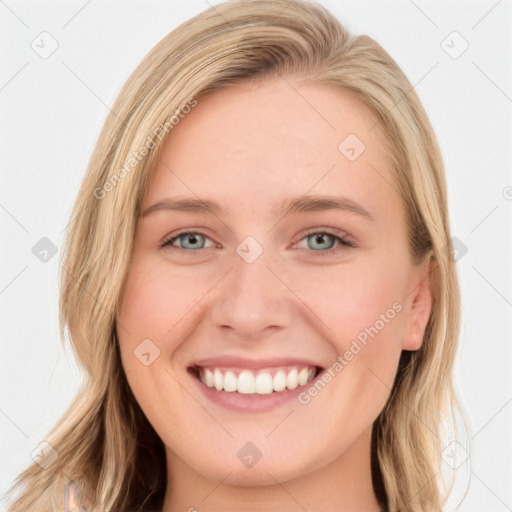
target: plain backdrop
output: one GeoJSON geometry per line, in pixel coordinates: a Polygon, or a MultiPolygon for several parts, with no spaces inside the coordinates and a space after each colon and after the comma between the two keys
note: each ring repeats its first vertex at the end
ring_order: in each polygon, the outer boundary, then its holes
{"type": "MultiPolygon", "coordinates": [[[[71,352],[63,349],[58,336],[58,276],[60,251],[71,207],[90,155],[109,108],[127,77],[150,49],[177,25],[219,1],[194,0],[180,1],[27,1],[0,0],[0,90],[1,148],[0,222],[2,242],[0,274],[1,354],[0,431],[1,435],[0,494],[4,493],[15,476],[31,462],[31,454],[68,405],[77,389],[79,377],[71,352]]],[[[354,34],[367,34],[379,42],[403,68],[424,104],[436,132],[446,164],[452,229],[459,257],[458,267],[463,297],[463,327],[456,369],[456,384],[468,428],[457,456],[450,452],[445,464],[457,466],[455,487],[446,510],[499,512],[512,511],[512,328],[512,185],[511,162],[512,107],[511,44],[512,8],[510,0],[450,1],[330,1],[322,1],[354,34]]]]}

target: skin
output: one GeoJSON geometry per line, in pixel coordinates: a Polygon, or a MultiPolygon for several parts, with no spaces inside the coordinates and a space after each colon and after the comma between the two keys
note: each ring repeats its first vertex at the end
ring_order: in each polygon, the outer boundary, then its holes
{"type": "Polygon", "coordinates": [[[167,448],[168,483],[163,511],[236,511],[291,511],[299,510],[368,512],[380,510],[372,488],[370,469],[370,437],[372,424],[387,400],[402,350],[419,349],[432,305],[432,293],[427,280],[429,267],[414,265],[408,247],[405,209],[394,186],[388,146],[370,111],[350,92],[288,78],[237,84],[199,99],[197,106],[172,130],[158,159],[141,210],[165,198],[190,196],[215,200],[228,211],[222,214],[157,210],[139,219],[129,271],[118,320],[126,329],[118,329],[122,361],[131,388],[139,404],[167,448]],[[204,397],[186,368],[197,359],[222,355],[235,355],[250,358],[301,357],[328,368],[349,349],[356,336],[377,321],[397,302],[402,308],[307,405],[293,400],[270,411],[240,414],[212,402],[204,397]],[[275,211],[284,199],[308,193],[346,196],[369,212],[373,220],[350,211],[331,210],[280,215],[275,211]],[[349,133],[356,134],[367,148],[355,161],[349,161],[337,148],[349,133]],[[250,265],[235,250],[248,235],[254,237],[264,250],[250,265]],[[147,367],[133,353],[142,340],[150,338],[161,354],[147,367]],[[263,454],[251,469],[241,464],[236,453],[249,441],[263,454]],[[186,235],[163,249],[160,242],[186,229],[206,234],[191,245],[186,235]],[[346,247],[328,236],[319,242],[309,232],[329,229],[356,246],[346,247]]]}

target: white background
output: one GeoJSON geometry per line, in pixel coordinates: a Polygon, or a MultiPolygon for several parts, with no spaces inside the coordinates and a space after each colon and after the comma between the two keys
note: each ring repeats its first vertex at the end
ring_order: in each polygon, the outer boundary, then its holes
{"type": "MultiPolygon", "coordinates": [[[[60,2],[0,0],[0,84],[1,148],[0,225],[2,235],[0,276],[1,352],[0,428],[1,436],[0,494],[4,493],[15,476],[31,462],[31,453],[62,413],[76,391],[79,377],[70,352],[62,349],[58,336],[57,281],[60,252],[44,264],[31,250],[42,237],[48,237],[60,250],[70,210],[93,147],[109,108],[125,80],[148,51],[175,26],[208,7],[206,0],[170,1],[64,1],[60,2]],[[51,48],[51,40],[45,31],[58,43],[57,51],[44,60],[30,45],[51,48]]],[[[501,512],[512,510],[512,336],[512,227],[511,123],[512,117],[511,37],[512,9],[510,0],[495,0],[438,2],[417,0],[373,1],[322,1],[354,34],[366,33],[378,41],[398,62],[422,99],[438,136],[447,169],[452,232],[468,250],[457,264],[463,293],[463,328],[455,381],[465,411],[472,461],[459,467],[455,490],[447,510],[455,510],[467,487],[467,495],[457,510],[501,512]],[[470,46],[457,58],[450,57],[441,46],[451,46],[452,55],[460,52],[465,42],[453,33],[457,31],[470,46]]]]}

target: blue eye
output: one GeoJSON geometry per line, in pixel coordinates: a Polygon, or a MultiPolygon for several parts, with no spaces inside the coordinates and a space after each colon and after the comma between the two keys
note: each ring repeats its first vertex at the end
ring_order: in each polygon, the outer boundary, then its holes
{"type": "Polygon", "coordinates": [[[314,251],[328,251],[340,246],[354,247],[354,244],[340,237],[329,232],[319,231],[307,234],[301,241],[305,239],[307,240],[308,248],[314,251]]]}
{"type": "MultiPolygon", "coordinates": [[[[159,247],[182,250],[189,252],[193,252],[213,247],[215,244],[210,238],[203,234],[198,232],[183,232],[173,237],[163,241],[159,247]],[[205,241],[213,242],[207,247],[205,241]]],[[[332,233],[323,231],[317,231],[309,233],[299,241],[307,240],[307,248],[313,251],[322,252],[330,251],[340,246],[351,247],[356,247],[352,243],[332,233]]]]}
{"type": "Polygon", "coordinates": [[[167,240],[162,243],[161,247],[169,247],[186,250],[194,251],[206,248],[205,245],[205,240],[209,239],[203,234],[196,232],[185,232],[167,240]],[[182,242],[177,248],[174,244],[175,242],[180,240],[181,238],[182,242]]]}

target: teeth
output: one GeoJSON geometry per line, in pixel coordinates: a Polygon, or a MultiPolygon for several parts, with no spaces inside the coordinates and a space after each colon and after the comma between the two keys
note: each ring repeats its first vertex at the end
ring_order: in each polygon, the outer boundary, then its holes
{"type": "Polygon", "coordinates": [[[223,389],[226,391],[230,392],[237,391],[238,384],[237,379],[235,375],[232,371],[228,371],[224,376],[224,382],[223,389]]]}
{"type": "Polygon", "coordinates": [[[276,372],[271,370],[254,372],[247,370],[228,370],[216,368],[212,369],[206,368],[199,368],[199,379],[209,387],[213,387],[219,391],[223,390],[227,392],[237,392],[241,394],[269,394],[282,391],[286,389],[292,390],[307,383],[314,378],[316,369],[313,367],[288,367],[285,369],[281,368],[276,372]]]}
{"type": "Polygon", "coordinates": [[[214,382],[214,387],[218,390],[222,390],[224,381],[223,376],[219,369],[215,369],[213,376],[214,382]]]}
{"type": "Polygon", "coordinates": [[[286,377],[286,387],[289,389],[295,389],[298,385],[298,372],[296,368],[295,368],[290,371],[286,377]]]}
{"type": "Polygon", "coordinates": [[[238,377],[238,381],[237,392],[244,394],[254,394],[256,390],[256,385],[254,375],[249,371],[242,371],[238,377]]]}
{"type": "Polygon", "coordinates": [[[261,373],[257,375],[255,383],[256,393],[261,394],[269,394],[273,392],[273,379],[271,375],[267,373],[261,373]]]}
{"type": "Polygon", "coordinates": [[[301,386],[307,383],[308,381],[309,373],[307,368],[303,368],[298,374],[298,384],[301,386]]]}
{"type": "Polygon", "coordinates": [[[284,390],[286,387],[286,375],[284,371],[283,370],[279,370],[276,374],[273,379],[273,390],[277,392],[284,390]]]}

